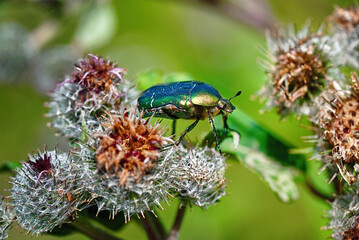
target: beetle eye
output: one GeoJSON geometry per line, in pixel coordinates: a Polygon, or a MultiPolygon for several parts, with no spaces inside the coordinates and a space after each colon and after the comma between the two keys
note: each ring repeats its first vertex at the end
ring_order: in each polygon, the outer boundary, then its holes
{"type": "Polygon", "coordinates": [[[219,101],[218,108],[220,109],[224,109],[225,105],[224,103],[220,102],[219,101]]]}

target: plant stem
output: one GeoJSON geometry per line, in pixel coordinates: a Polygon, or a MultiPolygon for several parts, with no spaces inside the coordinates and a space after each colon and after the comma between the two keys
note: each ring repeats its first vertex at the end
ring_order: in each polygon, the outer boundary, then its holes
{"type": "Polygon", "coordinates": [[[170,232],[167,237],[167,240],[177,240],[179,235],[179,231],[182,223],[187,206],[187,202],[183,203],[184,202],[180,203],[179,208],[177,212],[176,217],[170,232]]]}
{"type": "Polygon", "coordinates": [[[201,2],[210,6],[214,9],[228,17],[233,19],[243,24],[254,28],[261,31],[270,28],[274,26],[274,17],[272,13],[266,0],[251,0],[253,5],[257,6],[253,10],[247,7],[246,8],[246,3],[244,0],[243,7],[230,1],[218,0],[186,0],[192,2],[201,2]]]}
{"type": "Polygon", "coordinates": [[[78,219],[72,223],[73,228],[74,227],[82,233],[90,238],[94,240],[121,240],[121,238],[116,237],[107,232],[103,230],[98,228],[90,223],[89,221],[85,221],[82,219],[78,219]]]}

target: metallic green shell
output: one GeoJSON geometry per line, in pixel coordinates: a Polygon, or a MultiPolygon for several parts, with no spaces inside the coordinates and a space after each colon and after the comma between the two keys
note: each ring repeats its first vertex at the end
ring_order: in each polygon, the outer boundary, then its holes
{"type": "Polygon", "coordinates": [[[153,115],[159,117],[174,119],[180,118],[181,119],[195,119],[199,117],[203,119],[206,108],[211,107],[217,107],[219,101],[223,98],[214,87],[206,83],[195,81],[190,81],[186,82],[177,82],[153,86],[142,93],[138,100],[138,106],[139,110],[144,110],[144,115],[145,117],[153,115]]]}

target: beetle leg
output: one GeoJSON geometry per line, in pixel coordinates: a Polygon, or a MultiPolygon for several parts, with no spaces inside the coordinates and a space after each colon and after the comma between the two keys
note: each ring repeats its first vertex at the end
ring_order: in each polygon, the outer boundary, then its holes
{"type": "Polygon", "coordinates": [[[175,145],[179,145],[182,140],[183,140],[184,136],[194,128],[198,123],[200,119],[198,118],[197,117],[196,121],[186,128],[184,132],[183,132],[179,138],[175,143],[175,145]]]}
{"type": "Polygon", "coordinates": [[[223,121],[223,127],[228,130],[229,128],[227,121],[228,118],[227,115],[228,114],[222,113],[223,121]]]}
{"type": "Polygon", "coordinates": [[[172,138],[175,138],[176,128],[176,119],[174,119],[172,123],[172,138]]]}
{"type": "Polygon", "coordinates": [[[241,136],[240,132],[238,132],[238,131],[231,128],[230,129],[227,122],[228,116],[228,114],[224,113],[222,113],[223,120],[223,124],[225,131],[226,129],[226,133],[225,137],[227,136],[229,132],[235,132],[241,136]]]}
{"type": "Polygon", "coordinates": [[[221,155],[222,155],[221,149],[219,143],[218,137],[217,135],[217,131],[214,124],[214,121],[212,113],[208,110],[208,118],[210,123],[216,139],[216,144],[221,155]]]}

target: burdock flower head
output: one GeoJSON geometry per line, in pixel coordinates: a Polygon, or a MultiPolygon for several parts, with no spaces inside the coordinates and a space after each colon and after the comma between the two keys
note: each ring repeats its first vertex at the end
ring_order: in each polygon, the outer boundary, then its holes
{"type": "Polygon", "coordinates": [[[117,175],[121,185],[123,186],[127,181],[129,177],[137,181],[141,180],[142,176],[148,172],[156,165],[156,161],[161,157],[161,147],[172,141],[162,135],[162,129],[158,126],[160,125],[150,126],[147,119],[145,122],[141,117],[137,117],[135,111],[125,110],[122,116],[109,115],[109,119],[103,125],[106,129],[105,133],[98,135],[100,138],[100,146],[97,148],[95,157],[98,168],[103,169],[110,175],[117,175]]]}
{"type": "Polygon", "coordinates": [[[320,31],[313,33],[309,31],[309,24],[297,33],[291,28],[287,33],[279,30],[267,34],[269,61],[263,61],[264,66],[268,74],[269,82],[268,86],[262,89],[258,95],[268,102],[266,102],[266,107],[269,108],[275,107],[282,116],[292,113],[299,115],[303,114],[308,115],[310,112],[310,103],[324,85],[326,80],[328,62],[323,52],[325,48],[325,39],[320,31]]]}
{"type": "Polygon", "coordinates": [[[335,10],[331,16],[329,16],[329,21],[330,19],[331,23],[336,25],[335,27],[346,29],[348,31],[352,31],[359,26],[359,11],[358,7],[354,6],[350,6],[352,7],[345,8],[335,7],[335,10]]]}
{"type": "Polygon", "coordinates": [[[353,185],[355,187],[353,191],[350,191],[346,194],[337,196],[335,200],[331,203],[333,208],[327,213],[329,213],[327,217],[330,218],[330,223],[324,228],[333,230],[332,238],[336,240],[353,240],[359,238],[359,197],[357,187],[358,187],[357,183],[353,185]]]}
{"type": "Polygon", "coordinates": [[[165,160],[165,164],[166,172],[168,173],[167,178],[170,182],[172,186],[172,190],[177,194],[177,197],[184,201],[197,206],[206,208],[211,205],[215,204],[225,193],[226,181],[224,175],[226,168],[225,157],[218,153],[215,149],[206,147],[202,148],[196,147],[192,149],[186,149],[181,146],[177,149],[173,149],[173,152],[169,152],[165,160]]]}
{"type": "Polygon", "coordinates": [[[359,80],[356,73],[352,73],[351,77],[352,81],[352,86],[351,90],[344,90],[340,88],[331,91],[334,96],[325,103],[326,104],[321,105],[321,115],[315,123],[317,124],[318,128],[317,132],[320,140],[318,144],[319,149],[323,152],[322,158],[327,166],[337,166],[338,169],[343,178],[350,184],[356,181],[355,172],[359,171],[359,124],[358,120],[359,112],[359,80]]]}
{"type": "Polygon", "coordinates": [[[94,173],[94,183],[89,184],[90,190],[93,196],[93,201],[97,202],[98,211],[108,210],[113,218],[120,211],[124,212],[126,220],[129,220],[130,216],[134,214],[143,214],[144,211],[152,211],[157,206],[161,207],[160,202],[167,199],[168,191],[168,184],[161,166],[163,158],[163,148],[174,141],[173,140],[163,136],[163,129],[157,124],[151,126],[148,120],[142,119],[141,114],[133,108],[125,109],[119,115],[109,114],[102,124],[101,130],[94,132],[87,144],[94,150],[91,154],[86,148],[82,147],[79,154],[83,158],[89,158],[96,162],[98,168],[94,173]]]}
{"type": "Polygon", "coordinates": [[[12,221],[13,223],[14,216],[13,212],[9,209],[7,205],[4,201],[4,199],[0,199],[0,239],[5,239],[9,237],[8,233],[11,227],[12,221]]]}
{"type": "Polygon", "coordinates": [[[11,192],[11,204],[14,209],[18,224],[24,229],[37,235],[51,230],[55,227],[69,221],[73,221],[74,215],[79,208],[81,203],[87,197],[83,190],[84,186],[83,182],[86,178],[86,173],[88,171],[86,163],[76,161],[67,153],[58,154],[56,150],[50,151],[46,151],[42,153],[40,152],[36,155],[30,156],[27,162],[23,163],[22,168],[17,170],[15,178],[13,178],[11,192]]]}
{"type": "Polygon", "coordinates": [[[330,49],[329,53],[331,61],[335,64],[342,66],[343,65],[348,65],[354,68],[359,69],[359,50],[358,52],[359,42],[358,40],[359,36],[359,9],[356,5],[351,7],[345,8],[336,7],[332,15],[327,18],[331,27],[330,30],[331,35],[330,42],[330,49]]]}
{"type": "Polygon", "coordinates": [[[94,55],[89,54],[78,61],[71,76],[64,80],[56,89],[52,95],[52,101],[47,104],[50,110],[47,116],[52,118],[50,125],[56,129],[58,133],[69,138],[79,139],[82,135],[84,130],[95,128],[99,125],[97,118],[107,110],[114,110],[118,109],[122,106],[134,104],[137,96],[137,92],[130,83],[123,78],[126,71],[124,68],[118,68],[116,64],[110,61],[94,55]]]}

